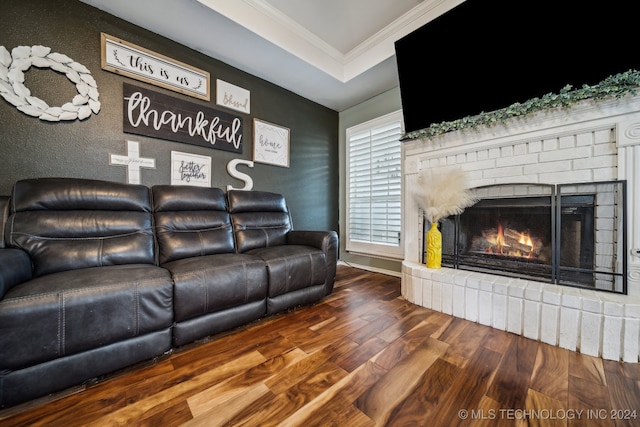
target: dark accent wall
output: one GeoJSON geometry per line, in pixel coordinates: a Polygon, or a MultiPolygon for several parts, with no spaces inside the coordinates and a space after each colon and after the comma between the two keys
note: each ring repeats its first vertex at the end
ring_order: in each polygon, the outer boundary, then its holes
{"type": "MultiPolygon", "coordinates": [[[[255,190],[272,191],[284,194],[291,210],[295,229],[325,229],[338,230],[338,113],[286,90],[170,40],[75,0],[4,0],[1,13],[0,44],[10,52],[14,47],[40,45],[50,47],[52,51],[64,54],[88,68],[97,82],[102,110],[84,121],[46,122],[24,114],[0,97],[0,195],[9,195],[14,182],[18,179],[51,176],[93,178],[121,182],[126,182],[126,167],[109,165],[110,154],[127,154],[126,140],[139,141],[141,156],[156,158],[156,169],[142,169],[142,183],[147,186],[170,183],[170,158],[172,150],[212,157],[212,186],[225,189],[228,184],[240,189],[245,183],[230,176],[226,164],[234,158],[252,160],[253,117],[290,128],[290,168],[256,163],[253,169],[240,164],[237,170],[252,177],[255,190]],[[130,83],[208,107],[229,112],[243,118],[243,150],[242,154],[123,133],[123,82],[130,83]],[[207,71],[211,74],[212,101],[204,101],[102,70],[100,38],[101,31],[174,59],[207,71]],[[215,105],[215,79],[220,79],[251,91],[251,114],[247,115],[215,105]]],[[[60,106],[72,100],[77,93],[74,84],[63,75],[51,70],[33,67],[25,73],[25,83],[33,95],[53,106],[60,106]]],[[[233,49],[234,40],[228,40],[229,49],[233,49]]]]}

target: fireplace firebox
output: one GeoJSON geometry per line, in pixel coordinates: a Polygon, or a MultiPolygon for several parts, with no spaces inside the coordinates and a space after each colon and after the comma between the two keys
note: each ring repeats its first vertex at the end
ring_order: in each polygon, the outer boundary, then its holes
{"type": "Polygon", "coordinates": [[[541,184],[502,184],[476,188],[472,190],[479,201],[459,215],[448,217],[440,222],[443,244],[443,266],[490,273],[557,284],[626,294],[626,254],[625,181],[614,181],[584,184],[545,185],[541,184]]]}

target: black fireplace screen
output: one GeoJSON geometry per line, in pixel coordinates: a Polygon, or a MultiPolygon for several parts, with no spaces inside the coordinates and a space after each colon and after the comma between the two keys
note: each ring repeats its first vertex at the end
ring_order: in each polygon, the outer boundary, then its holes
{"type": "Polygon", "coordinates": [[[485,272],[564,285],[622,293],[626,293],[626,248],[625,181],[559,185],[525,184],[493,185],[472,189],[479,201],[461,214],[444,219],[440,223],[443,240],[443,266],[474,271],[485,272]]]}

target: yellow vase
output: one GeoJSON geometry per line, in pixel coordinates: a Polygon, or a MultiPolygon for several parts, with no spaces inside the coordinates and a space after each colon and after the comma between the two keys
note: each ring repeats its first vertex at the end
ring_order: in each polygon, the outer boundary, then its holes
{"type": "Polygon", "coordinates": [[[441,233],[438,228],[438,224],[437,221],[433,223],[432,222],[431,227],[427,233],[427,240],[426,251],[427,249],[426,264],[427,268],[432,268],[437,269],[441,268],[442,254],[442,237],[441,233]]]}

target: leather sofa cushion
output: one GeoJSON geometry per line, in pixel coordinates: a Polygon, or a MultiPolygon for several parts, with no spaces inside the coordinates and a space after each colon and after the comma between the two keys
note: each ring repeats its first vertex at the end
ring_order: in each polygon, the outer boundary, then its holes
{"type": "Polygon", "coordinates": [[[157,237],[159,249],[158,253],[159,261],[161,265],[171,261],[192,257],[223,253],[235,253],[233,235],[229,215],[226,209],[226,199],[223,191],[217,188],[209,188],[186,186],[177,186],[159,185],[152,188],[157,237]]]}
{"type": "Polygon", "coordinates": [[[149,188],[148,187],[100,181],[65,178],[43,178],[18,181],[14,186],[11,202],[11,215],[7,221],[6,231],[8,246],[22,249],[30,255],[36,276],[73,269],[137,263],[155,264],[155,247],[149,188]]]}
{"type": "Polygon", "coordinates": [[[34,275],[38,276],[67,270],[110,265],[137,263],[154,263],[154,245],[151,214],[138,212],[84,211],[34,211],[15,213],[10,219],[9,235],[11,244],[26,251],[30,256],[34,265],[34,275]]]}
{"type": "Polygon", "coordinates": [[[251,212],[287,212],[288,210],[284,196],[280,194],[262,191],[251,191],[249,192],[241,190],[229,190],[227,194],[230,213],[251,212]]]}
{"type": "Polygon", "coordinates": [[[179,322],[192,318],[257,301],[266,301],[267,289],[268,284],[266,267],[263,261],[253,256],[242,254],[219,254],[206,256],[183,259],[164,264],[163,267],[170,271],[175,284],[174,297],[174,305],[175,321],[179,322]]]}
{"type": "Polygon", "coordinates": [[[291,218],[283,196],[275,193],[256,191],[249,192],[236,190],[230,190],[227,194],[230,214],[236,241],[236,249],[240,254],[256,248],[269,247],[287,244],[287,235],[293,228],[291,218]]]}
{"type": "Polygon", "coordinates": [[[37,179],[27,179],[16,182],[13,189],[11,204],[12,212],[43,210],[105,210],[151,212],[151,204],[148,187],[141,185],[133,185],[99,180],[64,178],[39,178],[37,179]]]}
{"type": "Polygon", "coordinates": [[[246,253],[257,256],[266,262],[269,276],[269,288],[268,297],[274,297],[297,290],[325,283],[327,276],[327,268],[325,255],[321,250],[307,246],[297,245],[286,245],[268,248],[260,248],[251,250],[246,253]]]}
{"type": "Polygon", "coordinates": [[[226,201],[224,193],[221,189],[189,186],[171,185],[155,185],[152,189],[154,212],[192,211],[199,210],[226,211],[226,201]]]}
{"type": "Polygon", "coordinates": [[[0,301],[0,369],[18,369],[153,332],[171,326],[173,318],[173,285],[168,271],[159,267],[148,265],[123,265],[64,271],[37,278],[13,288],[0,301]]]}

